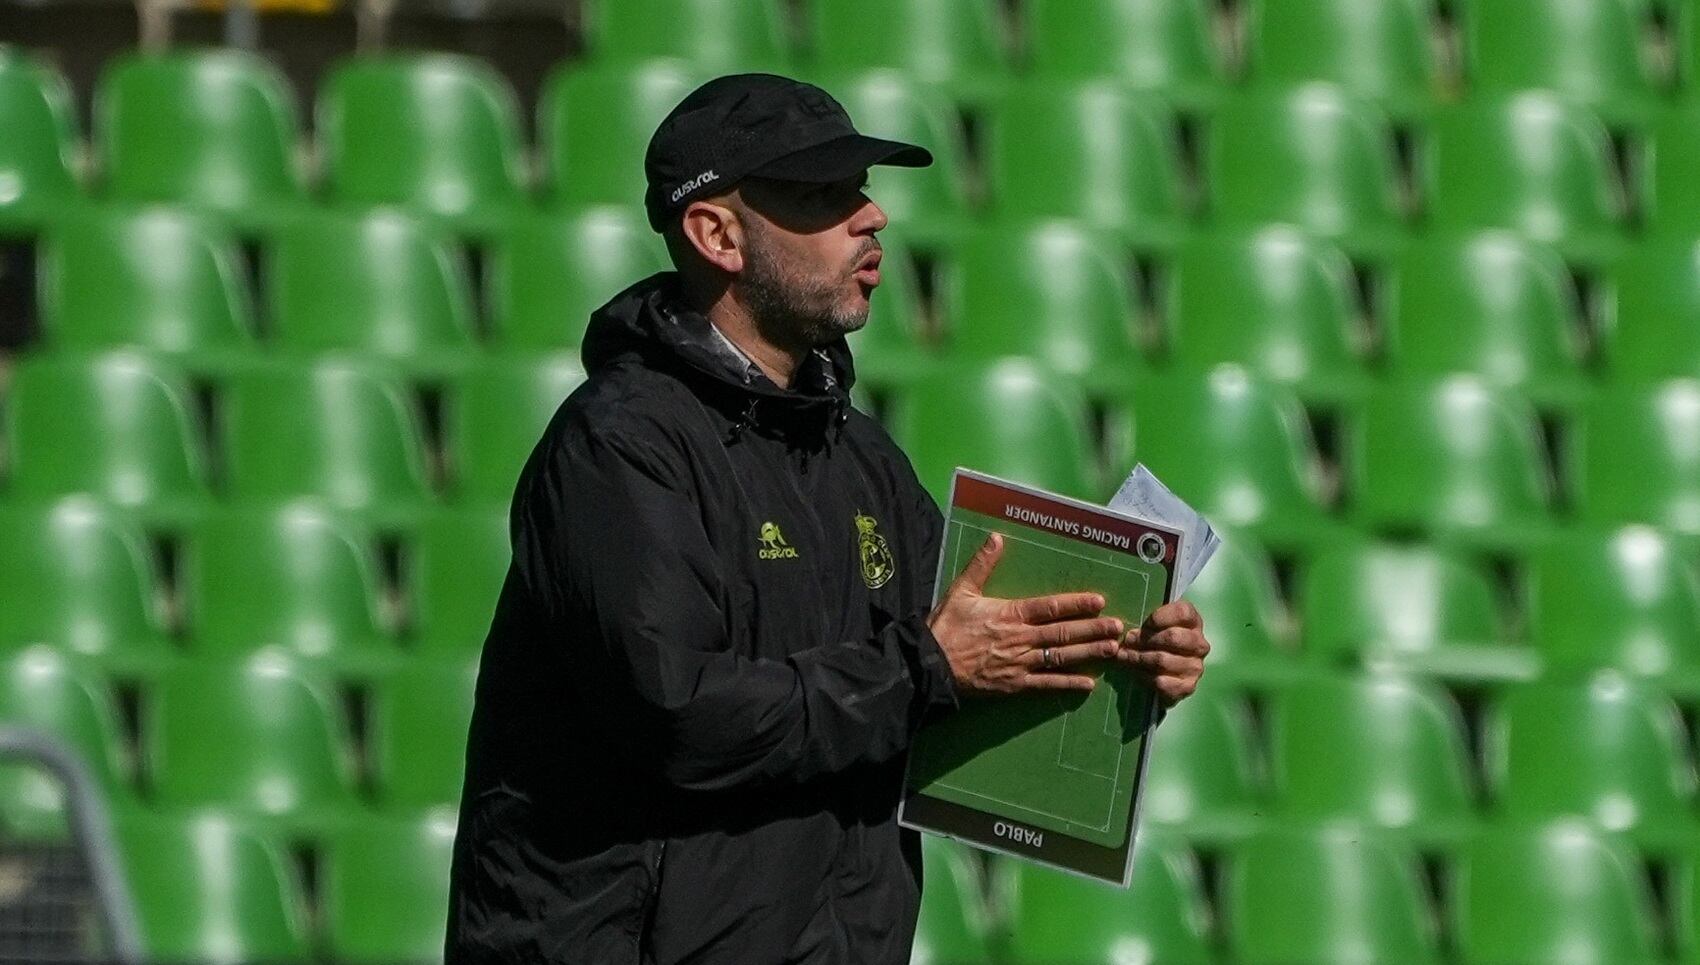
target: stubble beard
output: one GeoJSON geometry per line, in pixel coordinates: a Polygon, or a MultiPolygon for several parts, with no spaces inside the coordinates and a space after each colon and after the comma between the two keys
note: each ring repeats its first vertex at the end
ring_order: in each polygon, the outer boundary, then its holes
{"type": "MultiPolygon", "coordinates": [[[[858,309],[841,307],[841,296],[846,279],[837,277],[808,277],[771,245],[758,241],[746,251],[746,261],[740,281],[754,324],[763,337],[772,344],[794,349],[815,350],[865,326],[869,315],[866,301],[858,309]]],[[[870,238],[857,253],[851,264],[857,263],[878,245],[870,238]]]]}

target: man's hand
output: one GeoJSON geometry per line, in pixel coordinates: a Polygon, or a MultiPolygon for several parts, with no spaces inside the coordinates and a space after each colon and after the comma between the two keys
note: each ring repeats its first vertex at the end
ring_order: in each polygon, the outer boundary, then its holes
{"type": "Polygon", "coordinates": [[[1154,610],[1142,626],[1129,632],[1117,659],[1146,671],[1165,706],[1171,707],[1195,691],[1204,670],[1204,660],[1211,648],[1204,635],[1202,617],[1193,605],[1185,601],[1177,601],[1154,610]]]}
{"type": "Polygon", "coordinates": [[[1062,672],[1089,662],[1116,658],[1122,651],[1123,622],[1119,619],[1098,617],[1106,602],[1100,594],[1080,592],[1012,600],[983,596],[981,590],[1003,553],[1003,537],[993,533],[947,590],[927,620],[949,662],[957,688],[963,695],[1005,693],[1036,689],[1091,691],[1096,681],[1092,675],[1062,672]]]}

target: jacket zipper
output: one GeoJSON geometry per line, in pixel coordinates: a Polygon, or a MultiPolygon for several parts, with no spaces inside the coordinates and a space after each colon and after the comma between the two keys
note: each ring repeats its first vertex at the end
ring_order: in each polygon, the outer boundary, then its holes
{"type": "Polygon", "coordinates": [[[635,965],[643,965],[643,948],[653,923],[655,907],[658,901],[661,878],[662,865],[667,842],[663,839],[659,844],[657,855],[653,863],[653,877],[641,911],[639,927],[634,941],[635,965]]]}

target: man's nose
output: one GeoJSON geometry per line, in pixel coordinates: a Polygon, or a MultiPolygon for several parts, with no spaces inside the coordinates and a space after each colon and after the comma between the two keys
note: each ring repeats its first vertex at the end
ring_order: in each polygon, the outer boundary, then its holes
{"type": "Polygon", "coordinates": [[[876,203],[869,199],[856,214],[853,223],[854,234],[877,232],[884,229],[888,223],[888,219],[882,208],[876,203]]]}

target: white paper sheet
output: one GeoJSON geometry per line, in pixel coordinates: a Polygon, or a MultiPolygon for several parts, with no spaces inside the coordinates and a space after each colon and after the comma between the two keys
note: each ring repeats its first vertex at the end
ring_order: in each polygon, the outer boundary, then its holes
{"type": "Polygon", "coordinates": [[[1207,521],[1164,485],[1142,464],[1137,463],[1108,504],[1109,509],[1124,512],[1178,529],[1184,532],[1182,557],[1176,565],[1177,596],[1187,589],[1220,545],[1221,540],[1207,521]]]}

